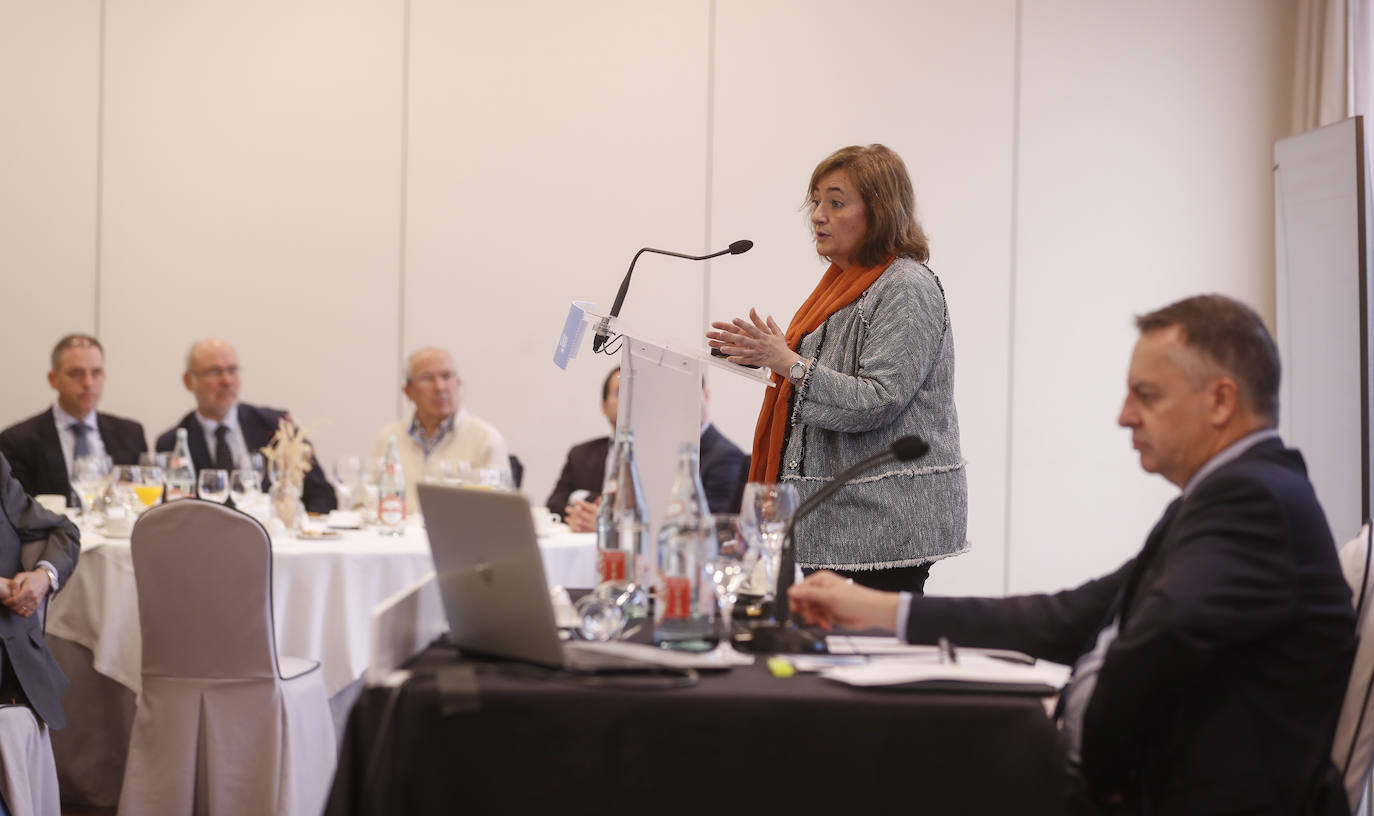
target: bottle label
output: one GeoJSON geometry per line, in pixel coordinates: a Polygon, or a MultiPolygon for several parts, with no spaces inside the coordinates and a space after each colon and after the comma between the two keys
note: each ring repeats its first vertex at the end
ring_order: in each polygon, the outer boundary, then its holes
{"type": "Polygon", "coordinates": [[[612,581],[626,581],[626,550],[618,550],[598,549],[597,556],[597,571],[599,582],[612,581]]]}
{"type": "Polygon", "coordinates": [[[402,523],[405,518],[405,497],[400,495],[385,496],[379,500],[378,515],[379,521],[384,525],[393,526],[402,523]]]}
{"type": "Polygon", "coordinates": [[[665,576],[663,579],[665,612],[663,616],[667,619],[681,620],[689,618],[691,611],[691,582],[688,577],[680,576],[665,576]]]}

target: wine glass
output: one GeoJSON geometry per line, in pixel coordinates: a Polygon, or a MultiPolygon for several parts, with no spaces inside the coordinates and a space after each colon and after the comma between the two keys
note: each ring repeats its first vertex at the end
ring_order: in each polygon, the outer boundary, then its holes
{"type": "Polygon", "coordinates": [[[714,514],[710,519],[718,545],[717,553],[705,566],[717,596],[720,618],[720,630],[716,652],[732,652],[734,609],[740,589],[758,561],[759,551],[751,547],[747,539],[740,533],[739,516],[735,514],[714,514]]]}
{"type": "Polygon", "coordinates": [[[130,468],[134,471],[133,491],[141,505],[141,509],[136,510],[141,513],[160,501],[164,491],[164,474],[162,469],[156,466],[139,466],[130,468]]]}
{"type": "Polygon", "coordinates": [[[338,506],[340,510],[353,510],[360,495],[360,485],[362,474],[362,462],[358,456],[347,455],[339,458],[335,464],[335,487],[338,498],[338,506]]]}
{"type": "Polygon", "coordinates": [[[109,456],[86,455],[76,458],[73,463],[72,484],[81,501],[81,514],[83,518],[93,517],[95,510],[95,502],[106,486],[106,481],[112,469],[112,462],[109,456]]]}
{"type": "Polygon", "coordinates": [[[765,583],[764,599],[776,600],[776,590],[783,540],[789,523],[799,504],[798,495],[794,485],[782,483],[751,483],[747,484],[743,496],[739,521],[739,527],[745,538],[757,550],[764,565],[765,583]]]}
{"type": "Polygon", "coordinates": [[[260,480],[257,473],[251,469],[237,469],[229,474],[229,491],[237,508],[246,512],[249,505],[261,492],[260,480]]]}
{"type": "Polygon", "coordinates": [[[230,490],[228,470],[214,468],[208,468],[200,471],[198,475],[198,494],[201,499],[216,503],[224,503],[229,496],[230,490]]]}

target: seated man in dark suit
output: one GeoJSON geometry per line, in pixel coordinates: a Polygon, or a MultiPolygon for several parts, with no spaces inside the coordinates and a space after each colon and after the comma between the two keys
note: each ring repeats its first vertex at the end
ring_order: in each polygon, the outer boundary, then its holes
{"type": "MultiPolygon", "coordinates": [[[[0,455],[0,548],[0,705],[20,705],[31,709],[37,721],[41,754],[52,755],[47,729],[60,729],[66,725],[59,699],[69,683],[45,644],[41,615],[37,615],[45,598],[67,582],[75,569],[80,550],[78,529],[68,519],[45,510],[27,494],[13,477],[9,462],[0,455]],[[24,561],[36,562],[28,572],[21,563],[21,548],[24,561]]],[[[28,792],[37,812],[56,813],[58,809],[56,776],[38,781],[28,792]]]]}
{"type": "MultiPolygon", "coordinates": [[[[174,448],[177,428],[186,428],[192,461],[197,472],[205,468],[240,469],[250,467],[250,456],[269,443],[285,411],[238,402],[239,370],[236,352],[227,342],[213,338],[199,341],[191,347],[183,377],[184,386],[195,395],[197,408],[156,440],[156,451],[170,451],[174,448]]],[[[322,514],[336,508],[337,499],[317,460],[304,479],[302,501],[308,511],[322,514]]]]}
{"type": "Polygon", "coordinates": [[[48,382],[57,394],[56,403],[50,408],[0,432],[0,452],[9,459],[13,475],[30,495],[53,494],[66,496],[70,507],[79,504],[71,485],[73,461],[82,456],[110,456],[114,464],[138,464],[139,454],[148,450],[143,428],[138,422],[97,411],[105,379],[103,348],[96,338],[83,334],[71,334],[59,339],[52,352],[48,382]]]}
{"type": "Polygon", "coordinates": [[[1187,299],[1136,319],[1140,334],[1130,363],[1127,394],[1117,422],[1130,430],[1144,470],[1161,475],[1181,489],[1134,558],[1113,573],[1062,593],[993,599],[920,597],[879,592],[847,583],[832,573],[817,573],[791,589],[790,608],[814,624],[893,627],[910,642],[932,642],[943,636],[960,645],[1009,648],[1075,667],[1061,698],[1060,718],[1068,759],[1085,786],[1077,798],[1136,813],[1299,813],[1324,793],[1344,811],[1344,791],[1329,787],[1329,753],[1353,655],[1353,611],[1332,538],[1299,452],[1286,448],[1276,432],[1280,366],[1274,342],[1256,314],[1235,300],[1215,295],[1187,299]]]}
{"type": "MultiPolygon", "coordinates": [[[[610,450],[611,438],[607,435],[581,443],[571,448],[557,484],[545,503],[551,512],[562,513],[573,532],[589,532],[595,530],[595,518],[605,472],[605,462],[610,450]]],[[[703,387],[702,396],[702,430],[699,445],[699,469],[708,504],[713,513],[734,512],[739,508],[730,506],[746,456],[709,421],[707,410],[709,394],[703,387]]],[[[603,382],[601,411],[614,430],[617,422],[620,368],[611,371],[603,382]]]]}

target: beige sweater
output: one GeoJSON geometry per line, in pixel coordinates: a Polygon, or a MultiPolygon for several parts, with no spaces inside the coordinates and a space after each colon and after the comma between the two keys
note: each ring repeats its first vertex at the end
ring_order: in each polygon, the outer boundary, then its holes
{"type": "Polygon", "coordinates": [[[507,445],[500,432],[489,423],[460,409],[454,422],[453,431],[426,457],[421,447],[408,433],[413,419],[408,418],[384,426],[379,432],[374,445],[374,456],[380,458],[385,455],[389,437],[395,435],[407,485],[407,515],[419,513],[417,486],[425,475],[427,462],[436,465],[443,460],[466,463],[473,468],[494,467],[509,468],[507,445]]]}

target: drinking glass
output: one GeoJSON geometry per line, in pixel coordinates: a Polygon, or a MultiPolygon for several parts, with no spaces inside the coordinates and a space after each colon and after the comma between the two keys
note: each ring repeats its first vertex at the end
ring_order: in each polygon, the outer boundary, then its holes
{"type": "Polygon", "coordinates": [[[250,469],[238,469],[229,474],[229,491],[237,508],[246,511],[249,505],[261,492],[260,480],[256,472],[250,469]]]}
{"type": "Polygon", "coordinates": [[[208,468],[200,471],[198,478],[198,495],[203,500],[223,504],[230,495],[229,472],[223,469],[208,468]]]}
{"type": "Polygon", "coordinates": [[[164,474],[161,468],[154,466],[139,466],[130,468],[134,473],[133,491],[142,506],[136,510],[141,513],[161,500],[164,490],[164,474]]]}
{"type": "Polygon", "coordinates": [[[144,451],[139,454],[139,459],[138,464],[142,466],[154,466],[166,470],[170,456],[169,452],[144,451]]]}
{"type": "Polygon", "coordinates": [[[489,489],[509,492],[514,490],[513,479],[509,468],[493,467],[478,468],[476,486],[489,489]]]}
{"type": "Polygon", "coordinates": [[[733,615],[740,588],[751,573],[759,557],[759,553],[740,532],[738,514],[714,514],[710,519],[718,545],[717,555],[707,563],[706,568],[717,597],[720,617],[720,628],[717,651],[733,651],[733,615]]]}
{"type": "Polygon", "coordinates": [[[353,510],[360,495],[360,489],[362,473],[362,462],[358,456],[346,455],[335,461],[335,487],[338,498],[338,505],[340,510],[353,510]]]}
{"type": "Polygon", "coordinates": [[[267,476],[266,461],[264,455],[258,452],[254,452],[249,454],[248,462],[244,465],[244,469],[251,469],[256,475],[260,490],[265,477],[267,476]]]}
{"type": "Polygon", "coordinates": [[[94,516],[96,500],[108,486],[107,481],[112,469],[112,462],[109,456],[86,455],[75,459],[73,463],[72,484],[81,501],[81,513],[83,518],[94,516]]]}
{"type": "Polygon", "coordinates": [[[792,484],[778,483],[752,483],[747,484],[743,496],[739,521],[740,530],[751,546],[759,551],[759,558],[763,561],[765,576],[765,599],[776,599],[777,576],[785,533],[799,503],[798,494],[792,484]]]}

